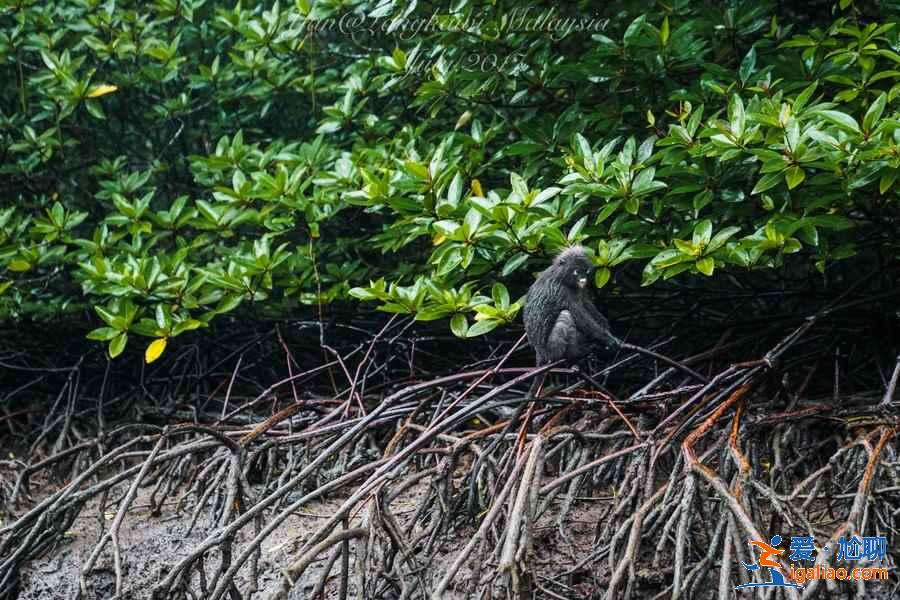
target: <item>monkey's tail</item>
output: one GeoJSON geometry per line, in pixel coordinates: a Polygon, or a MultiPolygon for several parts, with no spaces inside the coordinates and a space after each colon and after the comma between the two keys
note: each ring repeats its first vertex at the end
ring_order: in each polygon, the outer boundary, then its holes
{"type": "Polygon", "coordinates": [[[703,383],[708,383],[708,378],[691,369],[687,366],[663,355],[643,347],[628,343],[619,341],[620,348],[643,354],[653,358],[670,366],[680,370],[690,375],[703,383]]]}

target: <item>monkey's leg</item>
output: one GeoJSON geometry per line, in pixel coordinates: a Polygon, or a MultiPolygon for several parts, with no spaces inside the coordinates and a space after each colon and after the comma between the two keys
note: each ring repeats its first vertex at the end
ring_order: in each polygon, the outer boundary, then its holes
{"type": "MultiPolygon", "coordinates": [[[[481,471],[484,467],[485,460],[489,458],[498,445],[502,442],[506,435],[513,431],[527,405],[532,407],[534,402],[538,397],[548,372],[543,372],[534,378],[527,394],[523,400],[516,408],[501,432],[493,439],[484,451],[478,454],[472,469],[473,484],[470,489],[468,502],[470,513],[475,513],[476,500],[475,491],[478,486],[474,484],[480,476],[481,471]]],[[[502,464],[500,468],[501,473],[506,465],[502,464]]]]}
{"type": "Polygon", "coordinates": [[[640,441],[640,435],[629,419],[627,417],[621,410],[616,403],[611,393],[607,390],[585,371],[578,369],[580,370],[575,370],[576,374],[592,385],[596,387],[606,394],[608,402],[613,409],[624,422],[634,436],[636,440],[640,441]]]}
{"type": "Polygon", "coordinates": [[[485,454],[489,454],[504,437],[514,429],[522,415],[526,407],[533,406],[534,401],[538,398],[547,376],[547,371],[535,377],[526,396],[523,400],[517,407],[499,436],[494,440],[485,452],[485,454]]]}
{"type": "Polygon", "coordinates": [[[534,378],[525,399],[535,399],[539,396],[542,387],[546,379],[547,373],[546,372],[534,378]]]}

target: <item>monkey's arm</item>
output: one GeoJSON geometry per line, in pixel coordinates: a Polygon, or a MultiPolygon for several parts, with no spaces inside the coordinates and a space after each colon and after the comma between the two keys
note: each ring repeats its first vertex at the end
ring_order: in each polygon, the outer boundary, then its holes
{"type": "Polygon", "coordinates": [[[621,341],[611,334],[607,320],[597,308],[588,298],[582,303],[578,303],[573,309],[575,320],[580,330],[590,338],[595,341],[611,349],[617,348],[621,345],[621,341]]]}

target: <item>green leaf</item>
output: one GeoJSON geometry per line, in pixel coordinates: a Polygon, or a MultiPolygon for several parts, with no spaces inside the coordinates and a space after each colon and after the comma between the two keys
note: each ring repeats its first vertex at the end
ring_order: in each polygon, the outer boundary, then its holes
{"type": "Polygon", "coordinates": [[[521,176],[514,172],[510,174],[511,187],[513,192],[524,198],[527,195],[528,191],[527,185],[525,181],[521,176]]]}
{"type": "Polygon", "coordinates": [[[559,194],[562,190],[558,187],[551,187],[544,189],[537,194],[531,202],[530,206],[536,206],[543,203],[559,194]]]}
{"type": "Polygon", "coordinates": [[[463,186],[463,179],[461,174],[457,172],[450,184],[447,190],[447,201],[454,207],[458,206],[461,197],[463,186]]]}
{"type": "Polygon", "coordinates": [[[575,141],[575,146],[577,150],[581,157],[586,158],[592,157],[592,152],[590,144],[586,138],[580,133],[576,133],[574,137],[575,141]]]}
{"type": "Polygon", "coordinates": [[[754,45],[745,56],[742,61],[739,68],[739,77],[742,83],[746,83],[755,68],[756,62],[756,51],[754,45]]]}
{"type": "Polygon", "coordinates": [[[91,102],[89,101],[84,103],[85,108],[90,115],[99,120],[105,120],[106,118],[102,107],[100,103],[96,102],[91,102]]]}
{"type": "Polygon", "coordinates": [[[194,319],[186,319],[175,324],[175,325],[172,329],[172,337],[177,336],[186,331],[194,330],[204,326],[204,322],[194,319]]]}
{"type": "Polygon", "coordinates": [[[807,225],[799,228],[796,233],[802,241],[809,245],[816,246],[818,245],[818,233],[815,227],[807,225]]]}
{"type": "Polygon", "coordinates": [[[651,264],[658,268],[666,268],[686,261],[691,259],[691,255],[681,252],[680,250],[668,249],[669,250],[664,250],[658,254],[651,260],[651,264]]]}
{"type": "Polygon", "coordinates": [[[458,337],[465,338],[468,330],[468,323],[465,315],[460,313],[454,315],[451,319],[450,325],[452,333],[458,337]]]}
{"type": "Polygon", "coordinates": [[[111,327],[100,327],[89,332],[86,337],[91,340],[104,341],[109,341],[121,333],[118,330],[111,327]]]}
{"type": "Polygon", "coordinates": [[[408,172],[409,172],[416,177],[423,180],[427,180],[429,178],[428,167],[422,163],[410,160],[404,161],[404,165],[408,172]]]}
{"type": "Polygon", "coordinates": [[[595,224],[599,224],[604,221],[617,210],[621,203],[621,201],[615,201],[606,204],[599,212],[595,221],[595,224]]]}
{"type": "Polygon", "coordinates": [[[484,141],[483,132],[483,128],[481,122],[477,118],[473,120],[471,127],[470,132],[472,138],[476,143],[480,144],[484,141]]]}
{"type": "Polygon", "coordinates": [[[693,198],[692,205],[696,214],[706,206],[713,200],[713,192],[709,190],[705,190],[693,198]]]}
{"type": "Polygon", "coordinates": [[[793,166],[785,171],[785,180],[789,189],[793,189],[805,179],[805,173],[803,169],[797,166],[793,166]]]}
{"type": "Polygon", "coordinates": [[[431,321],[447,317],[452,311],[452,309],[448,307],[434,307],[432,308],[425,308],[418,311],[415,316],[415,320],[420,321],[431,321]]]}
{"type": "Polygon", "coordinates": [[[802,247],[800,241],[795,238],[787,238],[784,243],[782,248],[782,252],[786,254],[792,254],[800,251],[802,247]]]}
{"type": "Polygon", "coordinates": [[[844,259],[849,258],[856,255],[857,251],[854,244],[845,244],[836,248],[831,254],[831,258],[834,260],[840,260],[844,259]]]}
{"type": "Polygon", "coordinates": [[[476,321],[466,332],[464,337],[471,338],[482,335],[491,331],[500,325],[502,321],[495,319],[487,319],[476,321]]]}
{"type": "Polygon", "coordinates": [[[742,138],[745,132],[746,118],[744,103],[739,95],[733,94],[729,106],[729,113],[731,132],[737,138],[742,138]]]}
{"type": "Polygon", "coordinates": [[[392,53],[392,57],[396,65],[402,70],[404,70],[406,66],[407,57],[405,52],[401,49],[399,47],[395,47],[392,53]]]}
{"type": "Polygon", "coordinates": [[[637,214],[639,210],[640,202],[638,198],[632,196],[626,199],[624,204],[625,210],[629,213],[633,215],[637,214]]]}
{"type": "Polygon", "coordinates": [[[714,272],[715,260],[711,257],[705,257],[695,262],[698,271],[707,276],[711,276],[714,272]]]}
{"type": "Polygon", "coordinates": [[[897,177],[898,173],[896,170],[890,170],[882,173],[879,183],[879,191],[882,195],[891,188],[897,177]]]}
{"type": "Polygon", "coordinates": [[[461,226],[458,222],[451,220],[442,220],[433,222],[432,226],[436,232],[448,238],[451,238],[461,226]]]}
{"type": "Polygon", "coordinates": [[[113,321],[116,319],[116,315],[107,310],[103,307],[95,304],[94,308],[97,313],[101,318],[105,322],[109,325],[112,325],[113,321]]]}
{"type": "Polygon", "coordinates": [[[595,279],[594,283],[597,288],[603,288],[609,281],[611,276],[611,272],[609,268],[605,267],[601,267],[596,270],[595,275],[595,279]]]}
{"type": "Polygon", "coordinates": [[[782,179],[781,172],[777,173],[770,173],[763,175],[752,190],[751,194],[758,194],[771,188],[778,184],[782,179]]]}
{"type": "Polygon", "coordinates": [[[355,287],[350,289],[348,293],[353,297],[365,301],[370,301],[378,299],[373,293],[362,287],[355,287]]]}
{"type": "Polygon", "coordinates": [[[504,309],[509,306],[510,300],[509,294],[507,288],[501,283],[495,283],[492,287],[492,298],[496,306],[504,309]]]}
{"type": "Polygon", "coordinates": [[[821,215],[806,218],[806,221],[810,224],[830,229],[839,230],[848,229],[854,227],[854,222],[849,218],[833,214],[821,215]]]}
{"type": "Polygon", "coordinates": [[[128,329],[129,332],[134,334],[151,337],[160,337],[166,335],[165,331],[159,329],[154,321],[143,317],[138,323],[131,325],[128,329]]]}
{"type": "Polygon", "coordinates": [[[864,116],[863,123],[863,130],[867,132],[871,132],[875,125],[881,117],[886,105],[887,98],[887,94],[881,93],[875,101],[871,105],[864,116]]]}
{"type": "Polygon", "coordinates": [[[663,274],[665,280],[671,279],[679,274],[689,270],[694,265],[691,263],[682,263],[666,269],[663,274]]]}
{"type": "Polygon", "coordinates": [[[155,310],[155,315],[156,323],[159,329],[164,330],[169,328],[171,319],[164,308],[162,304],[157,304],[155,310]]]}
{"type": "Polygon", "coordinates": [[[234,309],[243,301],[243,294],[229,294],[222,299],[214,311],[217,314],[228,312],[234,309]]]}
{"type": "Polygon", "coordinates": [[[642,287],[649,286],[660,278],[662,274],[662,270],[656,267],[652,262],[646,264],[642,272],[642,278],[641,285],[642,287]]]}
{"type": "Polygon", "coordinates": [[[646,15],[641,15],[632,21],[625,31],[623,38],[623,43],[627,46],[635,42],[645,26],[646,20],[646,15]]]}
{"type": "Polygon", "coordinates": [[[853,117],[843,112],[832,110],[817,110],[814,114],[821,116],[830,122],[846,130],[857,133],[861,132],[859,126],[853,117]]]}
{"type": "Polygon", "coordinates": [[[804,107],[805,107],[818,85],[818,81],[815,81],[807,86],[795,99],[793,105],[794,113],[800,113],[804,107]]]}
{"type": "Polygon", "coordinates": [[[692,256],[697,256],[701,253],[700,251],[700,247],[690,242],[684,240],[676,239],[672,241],[680,253],[685,255],[692,256]]]}
{"type": "Polygon", "coordinates": [[[727,241],[729,239],[741,229],[735,225],[730,227],[727,227],[719,231],[710,241],[706,248],[707,253],[713,252],[723,246],[727,241]]]}
{"type": "Polygon", "coordinates": [[[113,338],[109,345],[109,354],[111,358],[115,358],[121,354],[124,350],[127,343],[127,334],[123,332],[118,334],[117,336],[113,338]]]}
{"type": "Polygon", "coordinates": [[[55,71],[59,69],[59,64],[53,55],[42,50],[39,52],[44,63],[50,71],[55,71]]]}
{"type": "Polygon", "coordinates": [[[533,154],[544,151],[546,147],[542,144],[528,140],[522,140],[506,146],[503,150],[503,154],[507,156],[517,156],[533,154]]]}
{"type": "Polygon", "coordinates": [[[704,219],[697,223],[694,229],[692,239],[693,244],[699,246],[705,246],[710,240],[712,232],[712,224],[710,220],[704,219]]]}
{"type": "Polygon", "coordinates": [[[512,256],[504,265],[501,271],[501,276],[505,277],[516,271],[523,264],[527,261],[529,257],[528,254],[520,252],[512,256]]]}

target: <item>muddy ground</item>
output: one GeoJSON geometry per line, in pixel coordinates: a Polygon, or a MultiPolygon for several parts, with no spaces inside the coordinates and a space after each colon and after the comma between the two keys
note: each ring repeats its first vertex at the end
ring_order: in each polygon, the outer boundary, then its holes
{"type": "MultiPolygon", "coordinates": [[[[127,513],[120,534],[124,587],[122,598],[149,599],[160,576],[190,549],[201,542],[212,528],[207,515],[202,514],[193,530],[189,529],[193,508],[192,497],[166,502],[157,515],[151,513],[150,496],[152,485],[140,489],[132,510],[127,513]]],[[[114,509],[99,510],[99,500],[92,500],[77,518],[61,544],[30,563],[22,572],[19,598],[23,600],[75,599],[92,600],[108,599],[115,597],[115,574],[112,547],[108,544],[93,570],[83,578],[88,594],[79,596],[82,580],[81,570],[105,530],[115,517],[114,509]]],[[[584,506],[572,511],[564,532],[554,522],[552,511],[547,512],[536,526],[531,563],[538,573],[558,575],[572,568],[591,551],[591,542],[598,519],[605,510],[606,498],[584,498],[584,506]]],[[[263,544],[258,564],[258,590],[251,598],[267,598],[281,586],[280,568],[295,558],[295,549],[346,497],[342,495],[313,502],[280,525],[263,544]]],[[[476,528],[471,525],[460,528],[459,535],[443,540],[440,558],[424,575],[426,581],[439,578],[447,561],[451,560],[476,528]]],[[[326,552],[311,566],[287,597],[298,600],[310,598],[328,559],[326,552]]],[[[424,494],[427,484],[419,484],[393,502],[394,514],[401,519],[416,510],[416,498],[424,494]]],[[[332,567],[322,598],[339,598],[340,561],[332,567]]],[[[583,571],[570,578],[575,588],[588,597],[594,587],[588,574],[583,571]]],[[[351,546],[350,598],[355,598],[355,541],[351,546]]],[[[254,530],[248,528],[240,533],[233,552],[238,554],[254,530]]],[[[247,584],[248,565],[241,569],[235,579],[241,589],[247,584]]],[[[475,576],[471,568],[463,568],[457,578],[461,585],[475,576]]],[[[446,600],[465,599],[465,593],[458,592],[446,600]]],[[[362,518],[358,513],[349,526],[359,526],[362,518]]],[[[111,494],[109,504],[115,506],[117,497],[111,494]]],[[[214,571],[214,565],[207,565],[207,571],[214,571]]],[[[127,486],[118,491],[124,495],[127,486]]]]}

